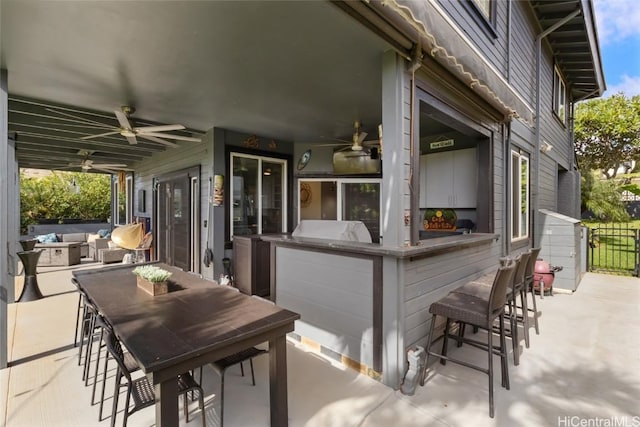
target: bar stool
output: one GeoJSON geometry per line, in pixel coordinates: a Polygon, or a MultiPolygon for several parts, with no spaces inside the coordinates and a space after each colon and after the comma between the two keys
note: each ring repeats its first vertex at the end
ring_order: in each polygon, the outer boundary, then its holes
{"type": "Polygon", "coordinates": [[[508,368],[504,322],[504,317],[507,289],[511,282],[517,265],[513,264],[498,269],[491,287],[490,296],[487,300],[461,293],[451,292],[445,297],[431,304],[429,311],[433,314],[427,341],[427,359],[420,375],[420,384],[424,385],[426,377],[426,371],[430,355],[440,358],[442,365],[449,361],[486,373],[489,378],[489,403],[490,417],[494,418],[493,375],[493,355],[499,355],[501,359],[502,386],[509,390],[508,368]],[[486,368],[453,358],[447,355],[448,338],[467,343],[477,348],[486,350],[488,354],[488,368],[486,368]],[[469,325],[487,330],[487,342],[485,343],[449,333],[451,321],[469,325]],[[437,353],[431,350],[433,340],[435,324],[437,316],[445,317],[446,321],[443,338],[442,353],[437,353]],[[497,319],[499,323],[499,345],[496,349],[493,344],[493,325],[497,319]]]}
{"type": "Polygon", "coordinates": [[[531,294],[532,300],[532,304],[533,308],[528,310],[533,312],[534,316],[534,323],[536,334],[539,335],[539,324],[538,320],[539,314],[537,308],[534,285],[535,264],[541,249],[540,247],[529,249],[530,256],[525,275],[525,290],[531,294]]]}
{"type": "MultiPolygon", "coordinates": [[[[507,337],[511,338],[513,351],[514,365],[519,365],[519,347],[518,322],[523,323],[525,334],[525,344],[528,349],[529,343],[527,331],[528,327],[528,318],[526,308],[525,277],[525,273],[529,257],[529,253],[523,253],[512,259],[505,259],[500,261],[504,265],[515,265],[516,268],[506,294],[508,311],[505,315],[509,317],[510,327],[506,334],[507,337]],[[518,307],[517,302],[518,295],[521,299],[520,306],[523,314],[520,316],[517,312],[518,307]]],[[[487,281],[486,276],[477,280],[468,283],[459,288],[455,289],[453,292],[465,294],[488,300],[490,296],[491,288],[492,283],[487,281]]],[[[460,336],[464,335],[465,329],[463,325],[459,331],[460,336]]]]}

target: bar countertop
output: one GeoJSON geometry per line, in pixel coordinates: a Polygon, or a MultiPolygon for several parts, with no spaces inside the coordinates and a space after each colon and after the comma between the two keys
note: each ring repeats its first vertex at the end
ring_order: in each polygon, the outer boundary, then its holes
{"type": "Polygon", "coordinates": [[[270,235],[266,234],[261,236],[262,240],[271,242],[281,246],[298,247],[304,247],[332,251],[330,250],[363,254],[401,258],[417,258],[430,256],[467,247],[488,244],[499,239],[499,235],[492,233],[471,233],[421,240],[417,246],[388,246],[372,243],[365,243],[349,241],[296,237],[280,234],[270,235]]]}

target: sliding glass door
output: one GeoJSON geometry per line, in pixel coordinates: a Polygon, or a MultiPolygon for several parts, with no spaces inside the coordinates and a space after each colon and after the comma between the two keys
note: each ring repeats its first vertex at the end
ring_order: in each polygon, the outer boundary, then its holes
{"type": "Polygon", "coordinates": [[[274,233],[280,233],[286,231],[286,203],[287,197],[286,190],[287,160],[236,153],[231,153],[232,179],[230,183],[230,191],[232,196],[231,213],[232,224],[231,235],[240,235],[274,233]]]}

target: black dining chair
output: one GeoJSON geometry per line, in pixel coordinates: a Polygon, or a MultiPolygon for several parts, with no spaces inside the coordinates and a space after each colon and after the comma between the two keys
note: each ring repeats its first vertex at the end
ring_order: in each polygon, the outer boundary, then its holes
{"type": "MultiPolygon", "coordinates": [[[[123,386],[127,388],[125,401],[123,427],[126,427],[128,418],[132,414],[144,408],[151,406],[155,404],[155,395],[153,387],[146,376],[133,379],[125,361],[124,351],[120,342],[111,329],[105,328],[105,333],[104,337],[110,357],[116,361],[117,367],[116,371],[112,412],[111,427],[115,426],[120,390],[123,386]],[[122,384],[122,377],[126,378],[126,384],[122,384]],[[130,408],[131,401],[133,401],[133,407],[130,408]]],[[[189,415],[186,395],[190,392],[197,392],[199,396],[199,407],[201,412],[203,427],[206,427],[204,404],[204,394],[200,385],[193,378],[190,373],[185,373],[178,376],[178,394],[184,396],[184,410],[186,422],[189,422],[189,415]]]]}
{"type": "MultiPolygon", "coordinates": [[[[244,370],[243,363],[248,361],[250,365],[252,385],[256,386],[253,362],[253,358],[269,352],[267,350],[256,347],[250,347],[250,348],[243,350],[221,359],[209,364],[218,375],[221,381],[220,390],[220,427],[223,427],[224,417],[224,384],[226,371],[231,367],[240,364],[241,374],[244,378],[244,370]]],[[[274,304],[273,302],[254,295],[253,297],[270,304],[274,304]]],[[[240,292],[239,289],[229,286],[228,289],[235,292],[240,292]]],[[[200,381],[202,378],[202,370],[200,370],[200,381]]]]}
{"type": "MultiPolygon", "coordinates": [[[[100,329],[100,339],[97,341],[101,344],[99,348],[95,367],[91,403],[92,405],[96,404],[95,399],[96,387],[99,380],[98,377],[98,373],[100,358],[100,350],[104,347],[104,359],[101,383],[102,383],[99,404],[99,421],[103,421],[103,411],[105,396],[106,384],[108,375],[109,357],[109,352],[106,343],[106,331],[113,333],[113,329],[109,322],[101,316],[97,316],[96,323],[100,329]]],[[[138,364],[128,351],[123,351],[123,356],[124,364],[128,372],[133,373],[140,369],[138,364]]]]}
{"type": "Polygon", "coordinates": [[[424,386],[429,359],[430,356],[438,357],[443,365],[448,361],[488,374],[489,380],[489,407],[490,417],[494,418],[493,373],[493,355],[499,355],[501,362],[502,386],[509,390],[508,363],[507,358],[504,319],[507,289],[511,283],[516,267],[515,263],[498,269],[491,287],[490,296],[487,300],[468,294],[452,292],[432,304],[429,309],[432,314],[431,326],[428,334],[426,351],[427,359],[420,375],[420,384],[424,386]],[[473,346],[488,351],[488,364],[487,368],[448,356],[448,338],[467,343],[473,346]],[[487,342],[485,343],[449,332],[452,322],[474,326],[487,331],[487,342]],[[443,342],[441,354],[431,350],[434,339],[435,324],[438,316],[443,316],[446,320],[443,336],[443,342]],[[493,327],[496,320],[499,324],[499,346],[493,347],[493,327]]]}

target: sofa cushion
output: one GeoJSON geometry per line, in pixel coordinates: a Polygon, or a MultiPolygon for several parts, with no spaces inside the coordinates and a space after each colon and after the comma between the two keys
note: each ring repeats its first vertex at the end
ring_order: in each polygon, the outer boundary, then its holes
{"type": "Polygon", "coordinates": [[[82,243],[86,242],[86,233],[68,233],[66,234],[62,234],[62,242],[82,242],[82,243]]]}
{"type": "Polygon", "coordinates": [[[101,238],[99,234],[95,233],[97,234],[88,233],[87,236],[87,243],[90,243],[95,241],[100,238],[101,238]]]}
{"type": "Polygon", "coordinates": [[[40,243],[53,243],[58,242],[58,239],[55,233],[48,233],[50,234],[43,235],[39,235],[35,237],[38,241],[40,243]]]}

